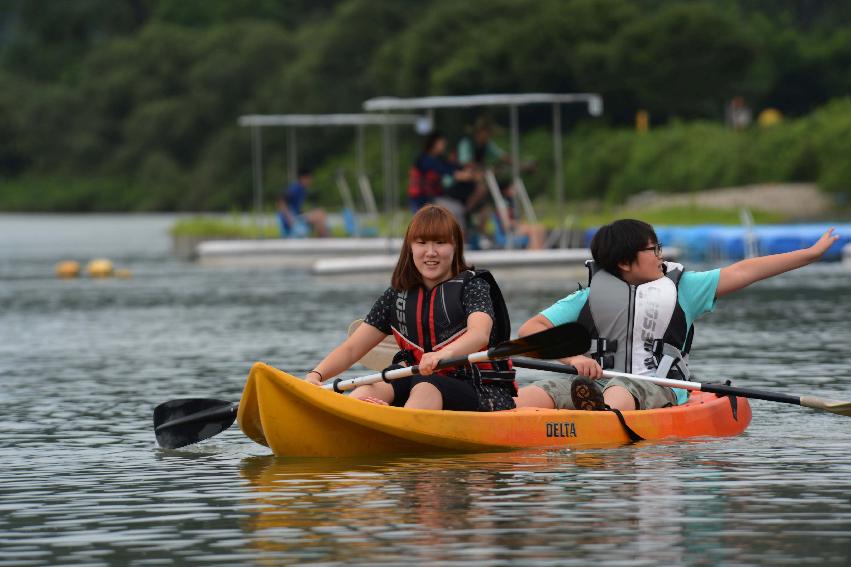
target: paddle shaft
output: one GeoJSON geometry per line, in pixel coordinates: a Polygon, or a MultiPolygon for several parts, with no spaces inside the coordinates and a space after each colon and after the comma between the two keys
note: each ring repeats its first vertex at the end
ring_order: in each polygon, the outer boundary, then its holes
{"type": "MultiPolygon", "coordinates": [[[[639,375],[615,371],[603,370],[603,376],[607,378],[613,378],[617,377],[651,382],[661,386],[713,393],[720,395],[729,395],[799,405],[814,406],[803,403],[808,397],[798,396],[752,389],[735,387],[724,384],[711,384],[639,375]]],[[[579,373],[574,366],[517,357],[512,359],[515,366],[530,369],[550,371],[575,375],[579,373]]]]}
{"type": "MultiPolygon", "coordinates": [[[[362,385],[372,384],[378,382],[396,379],[419,374],[419,365],[409,367],[405,367],[351,379],[337,379],[330,383],[321,385],[323,388],[339,392],[355,388],[362,385]]],[[[489,353],[492,351],[482,351],[463,356],[440,360],[436,367],[436,370],[468,364],[484,362],[494,360],[489,353]]]]}
{"type": "MultiPolygon", "coordinates": [[[[590,343],[590,337],[586,329],[577,323],[567,323],[524,337],[502,342],[486,350],[466,355],[440,360],[436,366],[435,370],[464,365],[503,359],[516,355],[526,355],[534,359],[556,359],[586,352],[590,343]]],[[[338,378],[321,387],[339,392],[360,386],[419,374],[419,366],[416,365],[373,374],[353,379],[343,380],[338,378]]]]}

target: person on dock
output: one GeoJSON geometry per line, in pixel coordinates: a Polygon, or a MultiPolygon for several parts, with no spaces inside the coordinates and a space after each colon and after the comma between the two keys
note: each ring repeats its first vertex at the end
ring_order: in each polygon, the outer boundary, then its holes
{"type": "Polygon", "coordinates": [[[694,319],[715,309],[716,299],[761,280],[817,262],[838,238],[830,228],[811,247],[791,252],[747,259],[723,268],[700,272],[685,271],[680,264],[663,261],[662,247],[652,226],[639,220],[622,219],[600,228],[592,239],[589,286],[567,296],[525,322],[518,331],[521,337],[569,322],[578,322],[587,327],[592,337],[590,356],[580,355],[562,360],[577,369],[579,377],[541,380],[520,389],[515,401],[518,407],[573,409],[609,409],[624,410],[660,408],[686,403],[686,390],[668,388],[644,381],[614,378],[600,386],[594,381],[602,378],[603,369],[682,380],[689,380],[688,355],[692,344],[694,319]]]}
{"type": "Polygon", "coordinates": [[[501,193],[506,205],[504,213],[498,210],[494,214],[495,229],[497,234],[501,234],[506,238],[514,238],[513,247],[531,249],[543,249],[545,244],[546,232],[545,228],[539,224],[518,221],[516,197],[516,188],[514,184],[508,184],[501,188],[501,193]]]}
{"type": "Polygon", "coordinates": [[[445,158],[445,153],[447,142],[442,132],[434,131],[427,136],[424,142],[423,150],[409,170],[408,198],[411,208],[414,213],[426,205],[434,203],[436,199],[443,197],[445,190],[458,182],[474,181],[473,171],[469,168],[463,168],[445,158]]]}
{"type": "Polygon", "coordinates": [[[309,200],[311,196],[310,189],[313,183],[313,175],[311,170],[305,168],[298,171],[297,179],[282,191],[277,203],[282,237],[307,237],[311,231],[318,237],[328,237],[326,214],[323,208],[305,209],[305,202],[309,200]]]}
{"type": "Polygon", "coordinates": [[[473,218],[487,203],[487,189],[484,178],[486,168],[497,163],[509,163],[510,159],[507,154],[492,141],[493,126],[488,118],[482,116],[477,119],[472,128],[471,133],[460,140],[457,147],[457,160],[459,165],[469,172],[467,178],[458,180],[445,190],[445,198],[455,206],[449,207],[454,213],[456,208],[461,214],[462,223],[466,234],[475,228],[478,232],[482,232],[481,223],[475,223],[473,218]]]}
{"type": "Polygon", "coordinates": [[[497,284],[489,272],[470,268],[464,258],[461,228],[450,211],[438,205],[427,205],[415,214],[407,230],[390,286],[377,300],[361,325],[305,376],[305,380],[317,385],[346,370],[389,335],[393,335],[400,349],[393,362],[419,365],[419,375],[357,387],[351,397],[374,403],[422,409],[440,409],[464,411],[491,411],[513,408],[516,391],[513,369],[505,362],[484,363],[434,372],[440,359],[461,356],[482,350],[508,339],[510,334],[508,312],[497,284]]]}

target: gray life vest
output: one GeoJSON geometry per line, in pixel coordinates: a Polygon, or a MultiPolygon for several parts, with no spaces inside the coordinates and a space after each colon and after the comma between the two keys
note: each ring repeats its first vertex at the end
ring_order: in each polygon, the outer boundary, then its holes
{"type": "Polygon", "coordinates": [[[604,270],[597,268],[590,259],[586,264],[589,269],[589,296],[579,315],[578,322],[587,328],[592,338],[592,347],[589,353],[603,368],[637,374],[689,380],[689,372],[687,362],[693,336],[693,327],[687,327],[685,315],[678,302],[678,285],[683,272],[681,263],[663,262],[664,277],[636,286],[630,284],[604,270]]]}

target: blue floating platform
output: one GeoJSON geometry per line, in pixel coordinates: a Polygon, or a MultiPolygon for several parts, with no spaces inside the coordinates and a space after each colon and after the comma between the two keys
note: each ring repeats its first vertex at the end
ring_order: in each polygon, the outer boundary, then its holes
{"type": "MultiPolygon", "coordinates": [[[[842,248],[851,242],[851,224],[813,223],[808,224],[759,225],[750,230],[741,226],[719,225],[712,224],[688,226],[672,225],[661,225],[654,227],[660,242],[667,246],[678,247],[684,259],[695,261],[710,260],[737,260],[745,257],[750,238],[758,255],[765,255],[789,252],[810,246],[827,230],[832,226],[840,237],[824,256],[824,260],[833,261],[842,260],[842,248]]],[[[593,228],[584,232],[584,245],[589,245],[597,229],[593,228]]]]}

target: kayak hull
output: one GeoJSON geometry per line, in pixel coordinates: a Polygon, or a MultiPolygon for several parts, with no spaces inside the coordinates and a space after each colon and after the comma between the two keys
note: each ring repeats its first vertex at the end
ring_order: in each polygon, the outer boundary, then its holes
{"type": "MultiPolygon", "coordinates": [[[[269,447],[277,456],[328,457],[429,453],[450,451],[485,452],[529,448],[571,448],[612,446],[630,442],[630,437],[614,413],[528,408],[496,412],[457,412],[407,409],[366,403],[310,384],[263,363],[256,363],[251,370],[240,401],[237,422],[244,433],[256,442],[269,447]]],[[[718,397],[712,394],[693,392],[688,403],[677,407],[652,410],[621,412],[629,428],[646,440],[657,440],[674,438],[734,436],[742,433],[751,421],[750,407],[746,398],[718,397]]]]}

